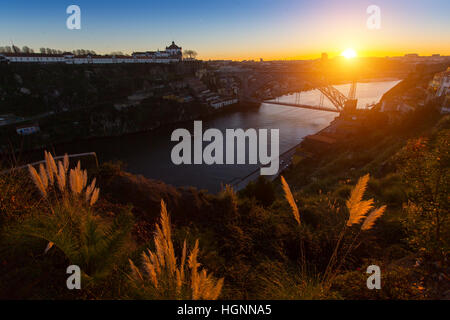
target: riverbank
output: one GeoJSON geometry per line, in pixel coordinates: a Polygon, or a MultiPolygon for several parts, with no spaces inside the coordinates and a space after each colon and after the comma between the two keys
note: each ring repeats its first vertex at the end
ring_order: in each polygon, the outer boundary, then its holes
{"type": "MultiPolygon", "coordinates": [[[[302,141],[288,150],[279,155],[279,170],[277,174],[270,176],[266,176],[264,177],[270,181],[273,181],[281,175],[283,170],[287,169],[291,164],[293,159],[292,157],[297,153],[298,153],[297,149],[301,148],[303,141],[302,141]]],[[[227,184],[231,185],[234,189],[238,191],[245,188],[249,183],[256,180],[260,175],[260,170],[263,166],[262,165],[245,176],[232,179],[227,184]]]]}
{"type": "MultiPolygon", "coordinates": [[[[123,132],[112,133],[97,135],[92,135],[70,138],[70,137],[61,140],[38,145],[33,147],[23,148],[23,140],[29,140],[36,138],[33,136],[28,136],[22,137],[22,143],[19,144],[22,148],[15,148],[14,153],[19,153],[26,156],[26,155],[49,149],[57,149],[61,146],[67,144],[79,143],[91,141],[99,141],[113,138],[138,135],[174,127],[177,126],[182,126],[195,120],[207,120],[218,115],[255,109],[259,108],[259,104],[247,102],[249,103],[239,103],[218,109],[214,109],[209,107],[205,108],[205,112],[195,114],[191,116],[184,116],[180,119],[173,121],[167,121],[151,127],[142,129],[136,129],[130,128],[130,130],[123,132]]],[[[5,137],[6,136],[17,136],[12,125],[9,129],[6,126],[3,128],[5,137]],[[7,129],[8,133],[5,132],[7,129]]],[[[4,148],[0,148],[0,157],[11,156],[13,152],[8,148],[2,147],[4,148]]],[[[48,135],[42,128],[38,135],[48,135]]],[[[32,146],[33,142],[27,144],[32,146]]]]}
{"type": "MultiPolygon", "coordinates": [[[[329,126],[335,117],[334,113],[281,106],[264,104],[246,104],[236,105],[202,114],[194,119],[190,119],[167,124],[162,124],[157,128],[142,132],[125,134],[118,136],[101,137],[77,140],[71,143],[52,144],[50,149],[55,155],[70,154],[75,154],[93,151],[98,155],[100,163],[119,160],[127,164],[126,170],[134,174],[141,174],[147,178],[159,180],[176,187],[191,186],[201,189],[205,189],[212,193],[220,191],[223,184],[239,185],[236,189],[240,189],[259,176],[259,165],[244,164],[240,165],[174,165],[170,157],[172,149],[176,143],[170,141],[171,133],[178,128],[183,128],[192,131],[193,120],[203,120],[203,128],[216,128],[224,133],[226,129],[280,129],[280,173],[291,164],[291,158],[306,136],[313,135],[329,126]]],[[[43,152],[39,150],[27,154],[21,153],[21,164],[41,160],[43,152]]],[[[379,99],[385,84],[376,82],[373,86],[372,90],[374,94],[373,99],[379,99]]],[[[311,92],[311,99],[319,99],[319,92],[311,92]]]]}
{"type": "MultiPolygon", "coordinates": [[[[367,120],[367,110],[363,109],[358,110],[358,121],[352,121],[352,115],[343,116],[339,114],[329,125],[305,137],[299,142],[292,147],[280,154],[279,159],[280,168],[278,174],[271,176],[266,176],[265,178],[272,181],[279,177],[283,171],[289,168],[292,163],[294,155],[300,158],[313,157],[328,149],[333,147],[337,143],[342,142],[347,135],[362,127],[367,120]]],[[[248,174],[242,177],[237,177],[227,182],[237,190],[240,190],[246,187],[248,183],[255,180],[259,177],[260,166],[248,174]]],[[[394,89],[402,82],[397,78],[387,78],[379,79],[362,79],[357,82],[366,84],[388,82],[397,83],[386,92],[389,92],[394,89]]],[[[347,83],[340,83],[337,87],[344,85],[350,85],[347,83]]],[[[378,97],[380,101],[384,97],[378,97]]]]}

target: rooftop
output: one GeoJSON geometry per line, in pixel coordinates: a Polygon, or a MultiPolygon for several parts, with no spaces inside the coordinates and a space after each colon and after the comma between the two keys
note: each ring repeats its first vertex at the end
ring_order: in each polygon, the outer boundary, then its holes
{"type": "Polygon", "coordinates": [[[181,49],[181,47],[178,47],[174,42],[173,40],[172,43],[169,47],[166,47],[166,49],[181,49]]]}

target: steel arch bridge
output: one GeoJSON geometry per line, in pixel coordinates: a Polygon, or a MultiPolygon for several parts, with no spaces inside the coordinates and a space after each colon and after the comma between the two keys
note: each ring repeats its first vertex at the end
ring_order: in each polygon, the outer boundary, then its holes
{"type": "Polygon", "coordinates": [[[246,101],[289,106],[303,108],[334,112],[340,113],[344,110],[352,109],[356,109],[357,101],[355,98],[356,88],[356,81],[352,82],[349,92],[348,97],[331,85],[322,80],[317,79],[308,81],[302,80],[311,87],[318,90],[322,93],[321,102],[319,105],[311,105],[301,104],[299,98],[301,93],[296,93],[295,103],[284,102],[277,100],[268,100],[262,101],[251,98],[250,92],[272,81],[280,81],[275,76],[298,75],[313,75],[313,73],[303,72],[254,72],[242,71],[238,72],[220,72],[223,74],[231,75],[240,79],[242,86],[242,91],[240,97],[241,100],[246,101]],[[322,106],[323,99],[324,95],[332,104],[334,108],[326,107],[322,106]],[[249,78],[258,79],[256,87],[249,84],[249,78]]]}
{"type": "Polygon", "coordinates": [[[347,97],[334,87],[331,85],[320,83],[315,83],[317,84],[310,83],[314,88],[318,90],[322,93],[321,100],[319,105],[305,105],[300,102],[300,98],[301,92],[295,93],[295,103],[283,102],[278,100],[270,100],[264,101],[264,103],[280,105],[310,109],[325,111],[335,112],[339,113],[343,111],[343,110],[356,109],[357,101],[355,98],[356,86],[356,82],[353,82],[350,88],[349,97],[347,97]],[[334,108],[324,107],[323,104],[323,96],[327,97],[328,100],[333,104],[334,108]]]}

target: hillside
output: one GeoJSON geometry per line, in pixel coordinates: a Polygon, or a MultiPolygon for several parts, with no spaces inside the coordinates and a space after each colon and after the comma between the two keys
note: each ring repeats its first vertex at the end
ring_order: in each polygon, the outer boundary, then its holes
{"type": "Polygon", "coordinates": [[[401,116],[401,121],[383,124],[368,117],[363,127],[325,151],[302,157],[304,151],[297,154],[293,165],[282,173],[283,179],[270,182],[261,178],[237,194],[229,185],[216,195],[190,188],[178,188],[127,173],[121,163],[104,163],[88,172],[83,170],[84,165],[65,159],[55,164],[50,154],[45,155],[46,163],[33,169],[0,174],[0,262],[3,271],[0,275],[0,297],[14,299],[370,299],[449,299],[450,206],[448,202],[450,170],[450,116],[439,114],[439,102],[432,100],[401,116]],[[81,290],[66,290],[66,266],[76,264],[82,271],[81,290]],[[367,270],[368,265],[378,265],[382,273],[381,290],[367,290],[367,270]]]}
{"type": "Polygon", "coordinates": [[[11,152],[11,149],[26,150],[63,142],[94,137],[113,136],[153,129],[165,124],[188,120],[210,113],[212,109],[196,101],[181,103],[163,98],[168,94],[178,93],[188,95],[189,89],[183,79],[192,76],[198,66],[194,64],[160,65],[123,65],[105,66],[50,64],[46,65],[0,65],[0,115],[12,123],[0,126],[0,150],[11,152]],[[37,123],[41,129],[39,133],[23,138],[15,132],[18,125],[37,123]]]}

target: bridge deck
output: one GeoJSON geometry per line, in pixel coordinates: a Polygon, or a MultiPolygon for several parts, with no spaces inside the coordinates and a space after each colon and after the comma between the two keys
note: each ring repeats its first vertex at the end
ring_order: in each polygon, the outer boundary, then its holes
{"type": "Polygon", "coordinates": [[[286,102],[268,101],[263,101],[263,103],[269,104],[273,104],[286,106],[302,108],[316,110],[323,111],[334,112],[338,113],[341,112],[336,109],[329,108],[318,106],[313,106],[301,104],[290,103],[286,102]]]}

